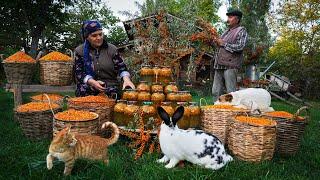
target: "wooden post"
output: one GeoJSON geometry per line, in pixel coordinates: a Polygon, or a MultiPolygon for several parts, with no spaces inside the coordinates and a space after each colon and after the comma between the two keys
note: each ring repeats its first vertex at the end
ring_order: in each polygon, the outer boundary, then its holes
{"type": "Polygon", "coordinates": [[[14,107],[16,108],[20,105],[22,104],[22,85],[20,84],[16,84],[14,85],[13,85],[14,101],[14,107]]]}

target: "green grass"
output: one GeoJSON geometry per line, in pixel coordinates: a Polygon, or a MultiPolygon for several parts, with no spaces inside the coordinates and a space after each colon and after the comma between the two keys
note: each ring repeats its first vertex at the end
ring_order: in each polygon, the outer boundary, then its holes
{"type": "MultiPolygon", "coordinates": [[[[294,156],[288,157],[281,157],[276,154],[272,161],[267,161],[259,163],[251,163],[238,160],[233,161],[225,167],[217,171],[208,170],[192,164],[186,164],[185,168],[177,167],[169,170],[165,169],[164,165],[154,162],[161,156],[158,154],[147,154],[137,161],[133,161],[134,151],[124,145],[126,140],[122,139],[117,143],[109,148],[109,153],[110,163],[107,167],[100,162],[95,162],[83,160],[77,161],[71,175],[66,179],[319,179],[320,175],[320,147],[319,128],[320,110],[317,108],[311,111],[311,119],[305,131],[304,138],[302,142],[300,151],[294,156]]],[[[63,173],[64,164],[60,162],[55,162],[52,171],[47,170],[45,161],[50,141],[48,140],[36,142],[31,142],[23,136],[22,131],[18,124],[13,119],[13,99],[12,94],[0,89],[0,154],[0,179],[57,179],[64,178],[63,173]]],[[[273,105],[275,109],[280,110],[297,111],[294,107],[275,101],[273,105]]],[[[28,97],[24,95],[24,100],[27,101],[28,97]]],[[[210,99],[210,97],[205,98],[210,99]]]]}

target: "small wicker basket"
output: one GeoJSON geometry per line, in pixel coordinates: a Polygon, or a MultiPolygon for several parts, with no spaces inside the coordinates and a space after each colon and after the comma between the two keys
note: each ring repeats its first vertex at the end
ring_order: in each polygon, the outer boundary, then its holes
{"type": "Polygon", "coordinates": [[[303,136],[305,127],[309,118],[309,116],[301,117],[300,114],[303,110],[307,110],[307,106],[304,106],[297,110],[297,111],[293,116],[292,118],[276,117],[265,114],[261,115],[273,119],[278,122],[277,123],[277,132],[276,151],[277,153],[283,155],[294,155],[299,149],[301,140],[303,136]]]}
{"type": "Polygon", "coordinates": [[[53,122],[53,136],[55,136],[59,131],[63,129],[69,125],[71,125],[71,127],[70,131],[75,133],[80,134],[92,135],[97,134],[99,127],[98,128],[99,123],[98,118],[99,120],[99,116],[97,113],[89,112],[92,113],[94,116],[94,118],[90,119],[80,120],[82,121],[72,120],[63,120],[59,119],[55,116],[54,115],[53,122]]]}
{"type": "MultiPolygon", "coordinates": [[[[116,103],[116,100],[110,99],[110,101],[106,103],[87,102],[75,101],[71,100],[73,99],[68,99],[68,104],[67,102],[68,108],[72,108],[77,110],[81,110],[93,112],[97,113],[99,115],[98,126],[101,127],[101,125],[105,122],[109,122],[107,121],[113,122],[113,113],[114,107],[116,103]]],[[[99,131],[102,129],[98,128],[98,134],[102,133],[99,131]]]]}
{"type": "Polygon", "coordinates": [[[271,160],[273,157],[276,141],[276,122],[271,120],[273,124],[269,126],[255,125],[243,122],[237,121],[235,116],[230,122],[228,138],[228,147],[232,154],[238,158],[242,160],[254,162],[259,162],[265,160],[271,160]]]}
{"type": "MultiPolygon", "coordinates": [[[[40,95],[35,95],[30,97],[31,101],[36,102],[48,102],[48,100],[46,96],[45,95],[45,94],[38,94],[40,95]]],[[[64,97],[58,94],[47,94],[50,97],[52,95],[56,96],[56,99],[53,100],[52,98],[50,99],[51,103],[59,104],[61,106],[63,105],[63,101],[64,97]]]]}
{"type": "Polygon", "coordinates": [[[202,105],[202,101],[204,100],[206,103],[205,99],[201,99],[200,98],[201,116],[200,114],[201,124],[201,128],[206,132],[214,135],[219,138],[219,139],[223,144],[227,144],[227,137],[229,125],[229,121],[237,115],[244,115],[249,113],[251,111],[247,110],[237,110],[225,109],[205,108],[201,107],[202,105]]]}
{"type": "Polygon", "coordinates": [[[36,66],[36,63],[8,63],[2,62],[6,76],[8,83],[13,84],[28,84],[31,82],[32,76],[36,66]]]}

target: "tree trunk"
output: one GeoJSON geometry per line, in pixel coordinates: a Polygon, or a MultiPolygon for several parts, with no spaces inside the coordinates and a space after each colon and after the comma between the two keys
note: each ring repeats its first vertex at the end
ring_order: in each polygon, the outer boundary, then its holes
{"type": "Polygon", "coordinates": [[[31,37],[32,37],[30,50],[29,54],[34,58],[36,58],[37,54],[38,47],[40,38],[41,38],[42,33],[44,29],[44,26],[40,25],[39,25],[34,28],[32,34],[31,32],[31,37]]]}

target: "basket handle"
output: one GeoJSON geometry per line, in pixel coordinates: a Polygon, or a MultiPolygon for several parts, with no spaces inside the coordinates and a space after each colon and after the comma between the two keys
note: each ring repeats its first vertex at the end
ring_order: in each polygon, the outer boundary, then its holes
{"type": "Polygon", "coordinates": [[[70,54],[72,61],[74,61],[74,54],[72,50],[71,49],[67,49],[66,52],[70,54]]]}
{"type": "Polygon", "coordinates": [[[300,108],[299,108],[295,114],[293,115],[292,120],[297,120],[298,116],[300,115],[302,111],[306,111],[307,114],[309,114],[309,107],[308,106],[304,106],[300,108]]]}
{"type": "Polygon", "coordinates": [[[53,118],[55,116],[54,112],[52,108],[51,103],[49,96],[45,93],[44,92],[44,96],[48,99],[50,109],[53,115],[53,118]]]}
{"type": "Polygon", "coordinates": [[[202,99],[204,101],[206,106],[208,105],[206,99],[204,98],[200,98],[199,102],[200,108],[202,105],[202,99]]]}

